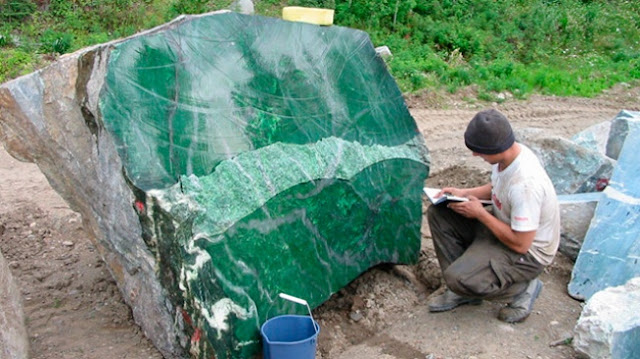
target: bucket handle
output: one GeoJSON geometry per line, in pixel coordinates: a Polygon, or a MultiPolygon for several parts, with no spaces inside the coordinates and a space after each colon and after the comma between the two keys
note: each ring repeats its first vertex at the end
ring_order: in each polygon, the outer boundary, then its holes
{"type": "Polygon", "coordinates": [[[316,331],[318,331],[319,328],[316,327],[316,322],[313,318],[312,313],[307,301],[303,299],[289,295],[284,293],[280,293],[279,296],[283,299],[294,302],[298,304],[305,305],[307,308],[313,324],[316,331]]]}

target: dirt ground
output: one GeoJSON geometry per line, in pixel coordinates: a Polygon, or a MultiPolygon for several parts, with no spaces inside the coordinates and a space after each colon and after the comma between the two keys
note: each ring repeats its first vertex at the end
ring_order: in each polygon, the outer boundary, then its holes
{"type": "MultiPolygon", "coordinates": [[[[363,274],[314,311],[314,316],[320,323],[317,358],[329,359],[498,358],[574,358],[576,354],[568,343],[573,328],[581,310],[581,304],[565,294],[573,264],[561,254],[541,277],[545,286],[530,318],[522,324],[508,325],[494,318],[501,304],[485,302],[480,306],[466,306],[444,313],[427,313],[426,300],[440,285],[440,274],[432,247],[428,226],[424,220],[421,257],[417,265],[380,265],[363,274]]],[[[22,291],[32,359],[49,359],[162,358],[132,319],[130,310],[123,302],[114,281],[82,227],[81,220],[51,188],[36,166],[14,160],[0,146],[0,225],[6,228],[0,239],[0,247],[22,291]]],[[[610,120],[622,109],[640,110],[640,88],[621,85],[594,99],[535,96],[526,101],[508,100],[502,104],[476,103],[465,100],[474,96],[473,89],[455,96],[430,93],[410,98],[407,102],[420,130],[424,135],[432,157],[431,174],[426,183],[431,186],[472,186],[488,180],[488,166],[470,155],[462,141],[462,134],[467,123],[478,110],[493,106],[505,113],[515,128],[536,127],[567,138],[591,125],[610,120]]]]}

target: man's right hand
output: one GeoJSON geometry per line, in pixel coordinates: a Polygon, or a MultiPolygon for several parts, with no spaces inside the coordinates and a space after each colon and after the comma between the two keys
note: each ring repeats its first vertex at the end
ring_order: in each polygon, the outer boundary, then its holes
{"type": "Polygon", "coordinates": [[[457,213],[467,218],[476,219],[483,215],[488,214],[483,204],[475,196],[469,196],[469,201],[463,202],[451,202],[447,204],[447,207],[451,209],[457,213]]]}

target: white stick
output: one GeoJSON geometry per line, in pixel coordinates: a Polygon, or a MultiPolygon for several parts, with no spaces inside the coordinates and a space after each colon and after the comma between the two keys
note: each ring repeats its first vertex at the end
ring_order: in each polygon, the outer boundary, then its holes
{"type": "Polygon", "coordinates": [[[287,300],[303,305],[308,305],[307,301],[303,299],[292,296],[284,293],[280,293],[279,296],[284,299],[287,300]]]}

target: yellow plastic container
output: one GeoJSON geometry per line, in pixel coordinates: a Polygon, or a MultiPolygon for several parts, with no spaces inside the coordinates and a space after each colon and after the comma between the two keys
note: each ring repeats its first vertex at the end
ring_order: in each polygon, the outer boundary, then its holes
{"type": "Polygon", "coordinates": [[[303,7],[284,7],[283,9],[282,18],[285,20],[310,23],[318,25],[333,25],[334,10],[332,9],[309,8],[303,7]]]}

